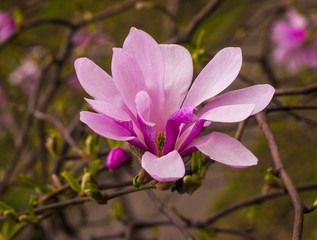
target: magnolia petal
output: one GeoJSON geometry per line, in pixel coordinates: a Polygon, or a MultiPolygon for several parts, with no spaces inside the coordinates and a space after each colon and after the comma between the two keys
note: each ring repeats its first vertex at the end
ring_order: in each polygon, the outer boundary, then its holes
{"type": "Polygon", "coordinates": [[[205,125],[206,120],[202,119],[199,119],[199,120],[185,130],[179,138],[176,144],[175,150],[176,148],[178,151],[182,151],[186,145],[190,143],[202,130],[205,125]]]}
{"type": "Polygon", "coordinates": [[[78,58],[75,62],[75,68],[77,75],[78,79],[85,90],[88,94],[97,100],[105,101],[114,105],[115,106],[121,106],[123,102],[122,98],[115,86],[112,78],[104,71],[97,65],[88,58],[78,58]]]}
{"type": "Polygon", "coordinates": [[[219,106],[209,110],[200,117],[200,119],[207,120],[213,122],[224,122],[228,123],[239,122],[244,120],[251,115],[252,112],[255,106],[255,104],[237,104],[235,105],[231,105],[219,106]]]}
{"type": "Polygon", "coordinates": [[[152,153],[157,154],[159,154],[158,153],[155,141],[156,141],[156,124],[149,121],[151,119],[152,111],[152,106],[151,99],[147,93],[143,91],[140,91],[136,96],[135,102],[136,106],[137,114],[137,119],[141,130],[143,134],[145,143],[148,148],[152,153]]]}
{"type": "Polygon", "coordinates": [[[221,163],[234,167],[241,168],[256,165],[258,160],[246,147],[242,145],[242,143],[235,139],[223,133],[217,132],[213,132],[210,134],[196,139],[191,142],[182,153],[183,155],[186,150],[189,154],[189,150],[198,150],[208,156],[212,159],[221,163]]]}
{"type": "Polygon", "coordinates": [[[182,159],[178,152],[175,150],[166,155],[159,157],[149,152],[145,152],[142,157],[141,163],[143,168],[151,175],[151,177],[158,181],[163,182],[169,182],[177,180],[183,177],[185,173],[185,167],[182,159]]]}
{"type": "Polygon", "coordinates": [[[122,49],[118,48],[114,48],[113,51],[112,68],[112,72],[115,85],[118,90],[121,94],[126,105],[136,117],[136,111],[134,102],[136,94],[141,91],[146,89],[143,75],[135,59],[128,54],[122,49]]]}
{"type": "Polygon", "coordinates": [[[125,40],[123,46],[124,51],[131,55],[136,61],[141,70],[144,77],[146,87],[151,98],[155,107],[156,105],[155,113],[158,119],[160,118],[163,112],[163,108],[162,103],[164,100],[164,61],[162,52],[157,42],[148,34],[141,30],[132,27],[129,34],[125,40]]]}
{"type": "Polygon", "coordinates": [[[101,114],[94,113],[86,111],[81,111],[80,114],[80,120],[84,123],[95,132],[103,137],[121,141],[126,141],[131,140],[135,138],[135,137],[130,135],[132,134],[127,130],[111,119],[101,114]]]}
{"type": "Polygon", "coordinates": [[[192,106],[188,106],[182,108],[178,110],[173,114],[171,116],[168,120],[166,126],[166,142],[163,149],[163,155],[167,154],[168,153],[173,150],[178,136],[180,131],[180,127],[182,123],[187,123],[197,121],[198,118],[195,114],[194,116],[194,112],[196,108],[192,106]]]}
{"type": "Polygon", "coordinates": [[[164,119],[166,122],[170,115],[171,115],[180,108],[183,101],[186,95],[192,80],[193,74],[193,65],[192,58],[189,52],[183,47],[179,45],[169,44],[170,45],[164,44],[160,46],[163,54],[165,65],[165,75],[164,84],[165,96],[165,100],[164,107],[165,105],[164,115],[165,113],[164,119]]]}
{"type": "Polygon", "coordinates": [[[231,105],[246,104],[256,104],[252,111],[251,116],[263,110],[270,102],[274,94],[275,90],[271,85],[265,84],[259,84],[253,86],[241,89],[228,92],[219,96],[215,98],[203,107],[202,110],[198,114],[198,116],[201,116],[212,109],[221,106],[231,105]]]}
{"type": "Polygon", "coordinates": [[[227,87],[234,81],[238,74],[240,70],[242,63],[242,57],[241,48],[230,47],[229,48],[225,48],[218,52],[215,56],[207,65],[201,72],[196,79],[191,87],[185,100],[183,106],[189,106],[187,105],[197,106],[204,101],[208,99],[213,97],[222,91],[227,87]]]}
{"type": "Polygon", "coordinates": [[[136,136],[131,118],[128,113],[124,111],[119,108],[112,105],[106,102],[95,100],[93,100],[85,98],[85,99],[90,106],[97,112],[102,114],[110,118],[117,123],[117,124],[126,129],[135,136],[136,136]]]}
{"type": "Polygon", "coordinates": [[[109,103],[102,101],[94,100],[85,98],[86,102],[96,111],[100,113],[115,119],[122,121],[131,121],[129,114],[119,108],[116,107],[109,103]]]}

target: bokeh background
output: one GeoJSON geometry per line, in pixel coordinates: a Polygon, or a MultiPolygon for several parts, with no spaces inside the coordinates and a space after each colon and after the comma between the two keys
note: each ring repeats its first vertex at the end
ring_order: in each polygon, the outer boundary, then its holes
{"type": "MultiPolygon", "coordinates": [[[[85,56],[90,58],[110,74],[112,48],[121,46],[131,27],[136,27],[147,32],[159,43],[176,43],[185,46],[193,56],[196,75],[216,53],[224,47],[233,46],[242,47],[244,61],[240,74],[236,80],[226,91],[261,83],[270,83],[278,89],[298,89],[316,84],[317,70],[309,66],[302,66],[296,72],[289,70],[286,63],[277,63],[272,54],[276,45],[272,39],[272,27],[275,22],[285,18],[289,9],[295,9],[309,20],[309,35],[313,38],[317,31],[314,21],[317,11],[316,0],[287,1],[267,0],[212,1],[202,0],[122,1],[109,0],[103,1],[83,0],[0,0],[0,9],[14,17],[17,25],[14,33],[0,43],[0,173],[1,187],[0,200],[13,207],[18,214],[28,209],[30,195],[35,194],[40,198],[46,195],[35,190],[25,179],[21,173],[58,189],[58,183],[67,184],[60,175],[62,171],[68,171],[80,180],[85,168],[89,168],[92,160],[82,156],[83,152],[102,161],[96,183],[109,186],[124,183],[124,187],[109,189],[109,194],[128,187],[141,167],[137,159],[115,171],[110,171],[105,167],[105,160],[110,148],[106,140],[98,137],[79,120],[79,111],[88,108],[83,98],[87,96],[81,87],[75,75],[73,64],[76,58],[85,56]],[[98,144],[86,143],[89,136],[98,140],[98,144]]],[[[0,239],[185,239],[184,235],[171,223],[166,223],[167,219],[146,192],[142,191],[110,200],[105,206],[92,202],[50,210],[44,220],[21,222],[5,217],[2,208],[0,239]],[[142,223],[144,227],[138,227],[136,223],[142,223]]],[[[274,167],[267,142],[254,117],[246,121],[239,139],[259,158],[259,165],[244,169],[237,169],[215,163],[210,166],[201,186],[191,195],[168,191],[152,191],[172,215],[195,222],[204,220],[227,207],[258,195],[283,190],[283,184],[270,173],[269,169],[274,167]]],[[[287,171],[296,186],[314,184],[310,190],[300,193],[303,202],[309,209],[317,198],[317,107],[317,93],[316,89],[303,94],[276,95],[265,112],[278,143],[281,157],[287,171]]],[[[294,209],[289,196],[285,195],[246,206],[220,218],[204,229],[190,228],[190,233],[197,239],[265,239],[280,240],[291,239],[294,209]]],[[[317,240],[317,215],[315,210],[305,214],[303,240],[317,240]]],[[[203,134],[216,129],[236,137],[240,124],[212,124],[203,134]]],[[[77,193],[68,188],[50,199],[48,203],[58,202],[77,197],[77,193]]]]}

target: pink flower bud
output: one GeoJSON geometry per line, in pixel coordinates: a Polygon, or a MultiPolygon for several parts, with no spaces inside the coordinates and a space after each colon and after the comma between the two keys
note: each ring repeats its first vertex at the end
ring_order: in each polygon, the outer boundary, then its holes
{"type": "Polygon", "coordinates": [[[120,167],[124,164],[130,161],[131,159],[130,155],[127,153],[122,149],[118,147],[113,149],[112,149],[109,153],[107,157],[107,165],[109,169],[114,170],[120,167]]]}

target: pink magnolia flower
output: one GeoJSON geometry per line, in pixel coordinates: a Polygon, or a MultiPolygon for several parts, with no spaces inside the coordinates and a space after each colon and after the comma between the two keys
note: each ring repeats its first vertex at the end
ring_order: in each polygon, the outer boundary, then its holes
{"type": "Polygon", "coordinates": [[[122,148],[118,147],[114,148],[109,152],[109,153],[107,157],[107,166],[108,168],[113,170],[117,169],[123,165],[124,164],[130,161],[131,159],[130,155],[123,150],[122,148]]]}
{"type": "Polygon", "coordinates": [[[7,13],[3,11],[0,11],[0,43],[5,41],[6,39],[10,37],[15,30],[17,25],[16,24],[14,18],[7,13]]]}
{"type": "Polygon", "coordinates": [[[27,54],[25,58],[23,58],[21,65],[14,70],[10,75],[10,79],[13,84],[15,85],[19,85],[23,91],[29,94],[33,93],[36,85],[36,83],[39,79],[41,75],[42,71],[41,61],[42,61],[45,54],[45,50],[42,47],[38,46],[37,47],[33,47],[27,54]]]}
{"type": "Polygon", "coordinates": [[[283,20],[276,21],[273,26],[272,33],[272,39],[276,45],[273,54],[274,60],[278,63],[285,64],[290,71],[294,73],[298,71],[302,66],[307,66],[313,68],[317,68],[317,54],[316,50],[317,46],[317,38],[310,36],[309,31],[309,23],[307,19],[303,16],[298,13],[295,9],[290,9],[287,13],[287,18],[283,20]]]}
{"type": "Polygon", "coordinates": [[[265,108],[270,101],[274,93],[274,88],[269,85],[258,85],[225,93],[221,96],[215,97],[235,80],[240,70],[242,62],[242,56],[241,49],[232,47],[221,50],[204,68],[190,87],[193,75],[193,67],[191,55],[186,49],[179,45],[160,45],[148,34],[133,27],[124,42],[123,48],[113,48],[112,71],[112,77],[87,58],[80,58],[75,61],[75,67],[78,78],[85,91],[96,100],[86,99],[88,103],[97,113],[82,111],[79,119],[101,136],[121,141],[127,141],[131,144],[141,147],[145,152],[142,157],[141,162],[142,167],[155,179],[159,181],[174,181],[183,177],[185,173],[184,163],[182,157],[188,154],[198,150],[215,160],[224,164],[235,167],[245,167],[257,164],[257,158],[237,140],[223,133],[214,132],[202,137],[197,137],[204,127],[212,122],[220,122],[229,123],[241,121],[265,108]],[[212,98],[201,110],[197,112],[197,106],[212,98]]]}

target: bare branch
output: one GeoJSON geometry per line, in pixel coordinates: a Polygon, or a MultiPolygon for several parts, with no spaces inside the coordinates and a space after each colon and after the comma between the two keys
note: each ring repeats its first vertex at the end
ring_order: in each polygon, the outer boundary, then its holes
{"type": "Polygon", "coordinates": [[[180,35],[178,35],[166,41],[166,43],[181,43],[188,42],[194,33],[203,21],[207,17],[217,9],[222,1],[220,0],[210,0],[201,11],[197,13],[187,25],[185,28],[184,32],[180,35]]]}
{"type": "Polygon", "coordinates": [[[256,115],[257,121],[263,132],[269,144],[274,165],[276,169],[279,173],[279,175],[285,186],[292,200],[295,211],[294,223],[293,230],[293,240],[300,240],[302,236],[303,226],[303,206],[299,195],[291,179],[288,175],[281,160],[279,153],[277,142],[268,124],[264,113],[260,113],[256,115]]]}
{"type": "Polygon", "coordinates": [[[194,239],[185,227],[185,223],[181,221],[181,219],[174,215],[169,211],[166,208],[156,197],[153,192],[149,191],[147,193],[149,197],[159,210],[161,212],[175,225],[186,238],[187,239],[192,240],[194,239]]]}
{"type": "Polygon", "coordinates": [[[309,94],[315,92],[317,92],[317,83],[313,84],[297,88],[282,89],[278,89],[276,90],[274,95],[277,96],[298,95],[296,94],[309,94]]]}

